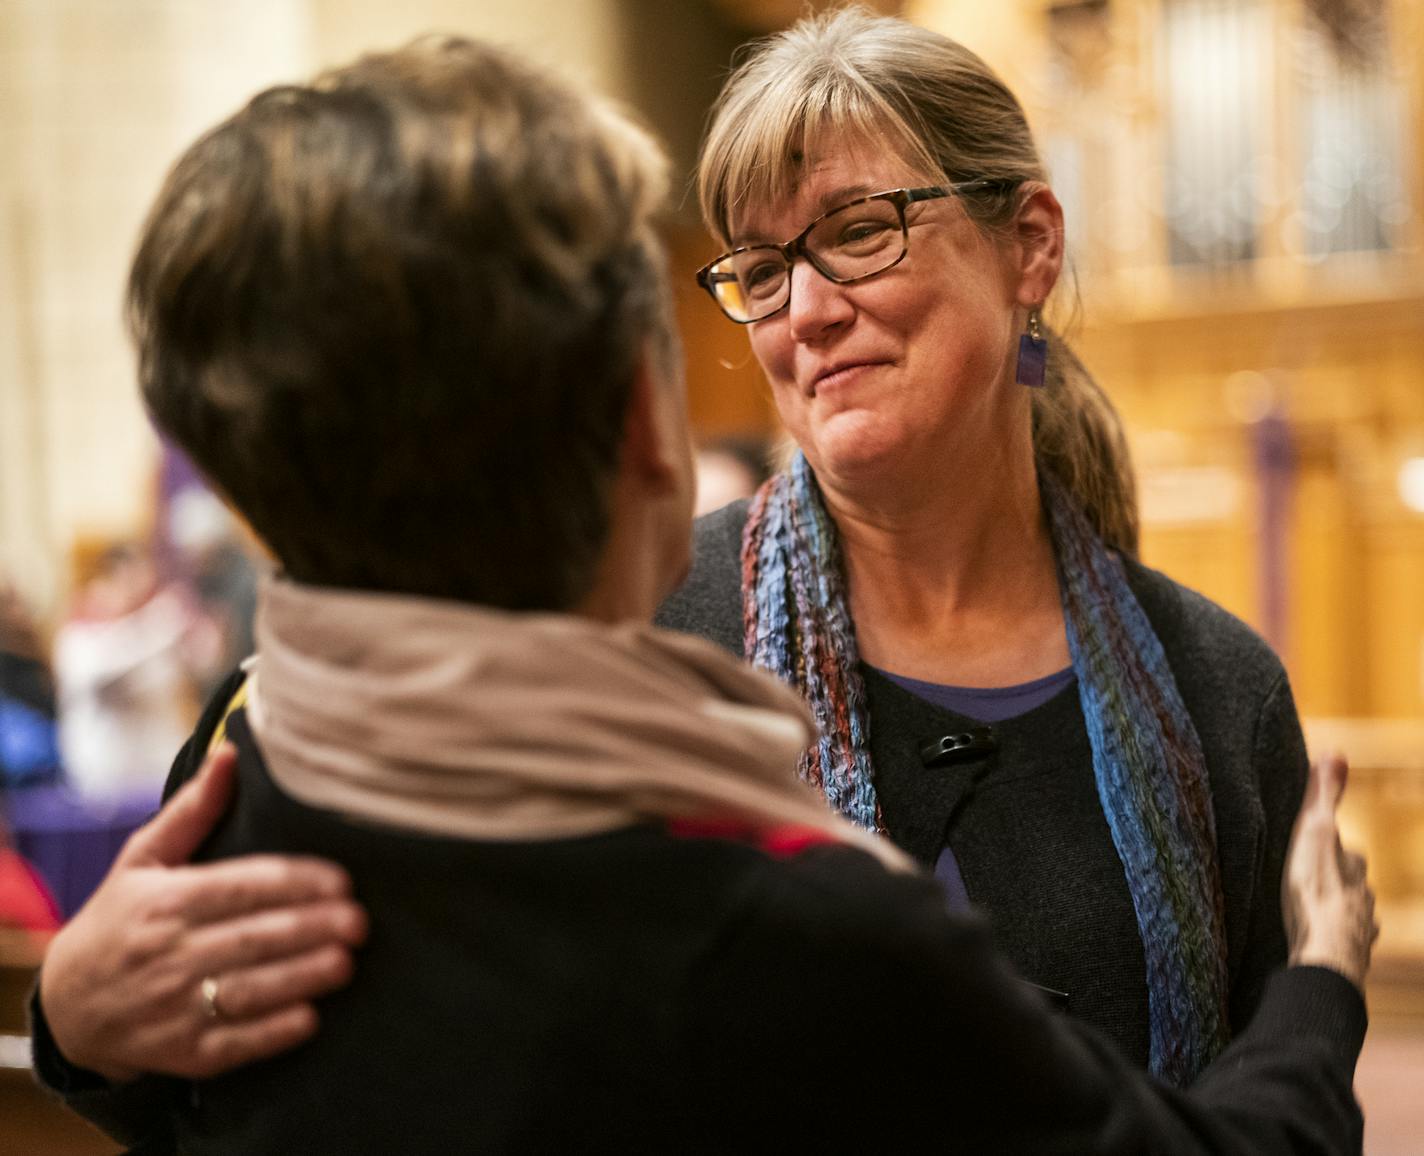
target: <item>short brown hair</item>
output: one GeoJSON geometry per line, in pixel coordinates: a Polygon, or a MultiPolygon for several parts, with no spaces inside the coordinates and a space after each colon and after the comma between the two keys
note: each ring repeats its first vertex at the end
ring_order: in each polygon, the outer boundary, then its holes
{"type": "Polygon", "coordinates": [[[169,176],[146,223],[131,275],[128,300],[144,397],[153,416],[243,513],[292,577],[312,583],[450,597],[518,609],[566,609],[589,588],[607,531],[608,500],[631,384],[650,338],[666,370],[675,362],[661,251],[649,222],[666,193],[666,162],[653,140],[610,107],[571,90],[501,49],[444,37],[362,60],[303,85],[268,89],[190,148],[169,176]]]}
{"type": "MultiPolygon", "coordinates": [[[[876,142],[933,182],[965,182],[988,177],[994,182],[958,198],[968,215],[988,236],[1010,229],[1031,189],[1047,178],[1023,108],[1005,83],[974,52],[940,34],[893,17],[879,17],[859,7],[846,7],[806,18],[744,51],[715,105],[699,161],[698,188],[705,225],[724,244],[730,244],[735,215],[747,205],[774,203],[788,196],[800,174],[800,165],[827,134],[876,142]]],[[[1107,397],[1059,334],[1049,331],[1048,388],[1032,392],[1034,443],[1038,463],[1053,471],[1074,495],[1101,537],[1115,549],[1136,554],[1138,535],[1135,483],[1119,417],[1107,397]]]]}

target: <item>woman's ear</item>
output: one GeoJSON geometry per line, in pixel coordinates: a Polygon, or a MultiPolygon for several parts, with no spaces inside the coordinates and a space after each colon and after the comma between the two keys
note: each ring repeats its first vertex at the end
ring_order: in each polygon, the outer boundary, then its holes
{"type": "Polygon", "coordinates": [[[1017,303],[1026,308],[1034,308],[1042,305],[1054,288],[1062,270],[1064,255],[1064,223],[1062,207],[1051,189],[1046,184],[1032,184],[1014,223],[1014,229],[1019,261],[1017,303]]]}
{"type": "Polygon", "coordinates": [[[645,347],[632,383],[625,419],[622,456],[624,468],[652,492],[661,494],[675,489],[682,483],[685,466],[687,436],[684,415],[673,394],[673,386],[659,374],[657,360],[651,349],[645,347]]]}

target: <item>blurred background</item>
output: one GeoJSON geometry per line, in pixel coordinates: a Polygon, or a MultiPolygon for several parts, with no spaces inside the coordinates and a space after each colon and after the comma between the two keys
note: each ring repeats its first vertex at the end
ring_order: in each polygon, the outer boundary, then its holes
{"type": "MultiPolygon", "coordinates": [[[[1345,749],[1354,765],[1346,823],[1369,854],[1383,922],[1371,999],[1374,1026],[1360,1075],[1370,1153],[1416,1152],[1424,1121],[1417,1090],[1424,1085],[1424,0],[881,0],[873,6],[941,30],[981,53],[1027,106],[1067,215],[1073,280],[1059,292],[1055,318],[1113,397],[1127,423],[1142,490],[1145,560],[1250,621],[1286,659],[1313,750],[1345,749]]],[[[247,648],[255,552],[184,462],[157,441],[140,410],[118,302],[141,217],[178,151],[258,89],[436,29],[505,41],[633,106],[667,141],[681,173],[690,174],[703,121],[737,44],[794,20],[804,0],[94,0],[0,0],[0,781],[6,785],[0,828],[28,862],[0,880],[13,897],[0,925],[0,1152],[109,1151],[81,1131],[58,1124],[25,1090],[22,999],[47,927],[73,910],[153,799],[196,702],[247,648]],[[49,675],[56,668],[66,689],[58,712],[49,675]]],[[[687,348],[691,412],[718,504],[753,477],[777,434],[771,403],[743,338],[692,285],[691,273],[713,254],[684,183],[666,225],[687,348]]]]}

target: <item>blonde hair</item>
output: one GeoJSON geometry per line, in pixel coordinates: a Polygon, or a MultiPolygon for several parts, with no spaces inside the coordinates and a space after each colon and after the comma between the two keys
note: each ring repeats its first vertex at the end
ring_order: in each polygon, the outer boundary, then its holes
{"type": "MultiPolygon", "coordinates": [[[[959,199],[970,218],[989,235],[1008,233],[1033,187],[1046,184],[1046,174],[1024,112],[1014,95],[975,53],[942,35],[895,18],[875,16],[856,6],[805,18],[787,30],[753,44],[739,61],[713,108],[699,163],[698,190],[705,225],[724,244],[730,246],[735,217],[748,205],[774,204],[792,194],[804,163],[819,141],[838,136],[866,140],[891,151],[930,180],[947,183],[993,178],[993,185],[964,193],[959,199]]],[[[1104,541],[1113,548],[1135,555],[1138,538],[1135,485],[1119,417],[1106,396],[1061,336],[1049,329],[1048,388],[1033,391],[1033,440],[1038,461],[1067,485],[1104,541]]]]}

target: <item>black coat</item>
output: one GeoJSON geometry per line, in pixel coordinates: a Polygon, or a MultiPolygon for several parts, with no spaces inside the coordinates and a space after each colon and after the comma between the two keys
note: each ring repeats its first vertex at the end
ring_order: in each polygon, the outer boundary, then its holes
{"type": "MultiPolygon", "coordinates": [[[[352,823],[295,802],[275,787],[238,711],[229,722],[241,753],[236,806],[205,857],[265,850],[324,854],[346,865],[373,925],[352,986],[322,1002],[322,1032],[294,1053],[203,1084],[149,1078],[117,1090],[63,1061],[35,1005],[35,1061],[40,1078],[102,1127],[150,1152],[333,1152],[709,1152],[942,1149],[976,1152],[1358,1152],[1363,1125],[1350,1088],[1365,1025],[1363,1001],[1351,984],[1324,968],[1293,968],[1266,981],[1264,956],[1280,955],[1279,914],[1253,888],[1280,867],[1270,815],[1290,809],[1273,797],[1257,806],[1250,848],[1222,861],[1248,865],[1227,892],[1237,914],[1232,951],[1236,990],[1249,973],[1252,1023],[1189,1092],[1160,1088],[1124,1057],[1124,1039],[1055,1013],[1011,969],[982,916],[951,916],[933,880],[888,873],[869,857],[845,847],[814,845],[793,854],[771,850],[765,835],[689,840],[652,824],[585,839],[499,844],[434,838],[352,823]]],[[[901,708],[918,718],[917,700],[881,698],[887,687],[873,686],[878,764],[903,766],[910,791],[879,782],[894,835],[919,856],[932,858],[940,813],[951,830],[965,800],[993,798],[986,786],[1016,755],[1007,730],[1000,760],[974,788],[920,778],[908,757],[884,757],[901,708]]],[[[222,687],[175,767],[169,790],[193,774],[237,679],[222,687]]],[[[1285,763],[1300,755],[1293,711],[1277,665],[1277,683],[1256,695],[1262,721],[1296,736],[1285,763]]],[[[1045,949],[1044,960],[1121,961],[1129,948],[1077,939],[1045,949]]],[[[1027,967],[1029,978],[1069,991],[1079,1017],[1094,1003],[1093,985],[1045,966],[1027,967]]],[[[972,895],[982,902],[987,886],[969,842],[955,841],[972,895]]],[[[712,637],[736,636],[737,595],[721,589],[723,613],[712,637]]],[[[1195,718],[1206,686],[1177,672],[1195,718]]],[[[1281,736],[1264,732],[1245,741],[1246,759],[1281,736]]],[[[1202,734],[1210,762],[1221,759],[1221,735],[1202,734]]],[[[1168,651],[1176,664],[1194,637],[1189,630],[1168,651]]],[[[1293,805],[1298,775],[1273,787],[1293,805]]],[[[1162,606],[1148,610],[1164,635],[1162,606]]]]}
{"type": "MultiPolygon", "coordinates": [[[[762,831],[714,839],[681,837],[652,824],[598,836],[536,843],[484,843],[415,835],[353,823],[294,802],[273,784],[239,710],[228,721],[241,755],[236,806],[204,858],[259,850],[324,854],[346,865],[372,920],[353,985],[323,1002],[320,1035],[290,1054],[199,1085],[151,1078],[117,1091],[62,1061],[36,1008],[36,1070],[76,1108],[145,1152],[304,1153],[904,1151],[1116,1153],[1359,1151],[1362,1123],[1350,1086],[1365,1023],[1362,999],[1348,982],[1325,968],[1290,968],[1269,982],[1253,1022],[1188,1093],[1157,1086],[1094,1030],[1055,1013],[1009,969],[980,917],[948,915],[938,885],[924,876],[892,875],[864,853],[822,843],[788,854],[762,831]]],[[[217,717],[211,710],[175,777],[191,774],[217,717]]]]}
{"type": "MultiPolygon", "coordinates": [[[[1047,704],[995,726],[996,749],[983,759],[927,770],[919,753],[926,740],[966,730],[974,721],[932,706],[867,667],[871,754],[883,815],[891,840],[929,866],[947,843],[953,849],[971,901],[990,919],[997,943],[1023,976],[1069,996],[1069,1012],[1110,1036],[1129,1060],[1145,1068],[1150,1053],[1144,955],[1127,885],[1099,800],[1076,682],[1047,704]]],[[[1161,641],[1185,704],[1198,732],[1210,781],[1225,902],[1232,1028],[1243,1029],[1259,1002],[1267,977],[1287,956],[1279,899],[1282,867],[1309,766],[1287,676],[1273,651],[1248,627],[1209,601],[1138,563],[1126,562],[1129,582],[1161,641]]],[[[737,656],[743,655],[739,552],[747,505],[741,501],[698,521],[692,575],[660,611],[659,624],[709,638],[737,656]]]]}

